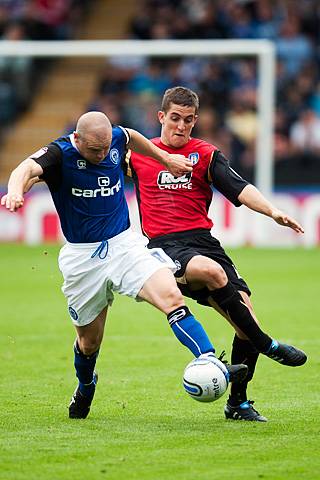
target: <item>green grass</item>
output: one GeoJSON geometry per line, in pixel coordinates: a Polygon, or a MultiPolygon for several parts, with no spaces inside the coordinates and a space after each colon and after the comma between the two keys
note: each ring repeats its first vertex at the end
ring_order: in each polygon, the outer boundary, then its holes
{"type": "MultiPolygon", "coordinates": [[[[264,357],[260,359],[255,378],[250,388],[250,397],[256,400],[257,407],[270,421],[265,424],[226,422],[223,416],[224,398],[213,404],[202,405],[189,398],[182,389],[181,376],[184,367],[191,357],[188,351],[179,345],[171,332],[163,315],[151,307],[123,297],[117,297],[109,315],[104,342],[98,364],[100,380],[91,414],[86,421],[72,421],[67,418],[67,404],[75,386],[72,349],[74,333],[60,288],[61,280],[56,261],[58,248],[54,246],[29,248],[15,245],[1,245],[0,250],[1,279],[0,340],[0,480],[70,480],[74,478],[118,480],[214,480],[218,478],[237,480],[320,479],[319,434],[320,430],[319,361],[319,294],[320,250],[235,250],[230,254],[253,290],[253,302],[264,329],[281,339],[306,349],[310,359],[304,367],[293,369],[281,366],[264,357]]],[[[203,323],[219,351],[225,348],[229,356],[233,333],[225,321],[212,311],[191,303],[192,309],[203,323]]]]}

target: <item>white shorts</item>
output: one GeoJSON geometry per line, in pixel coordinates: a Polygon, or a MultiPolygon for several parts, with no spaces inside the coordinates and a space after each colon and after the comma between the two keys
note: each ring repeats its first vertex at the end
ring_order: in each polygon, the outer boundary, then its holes
{"type": "Polygon", "coordinates": [[[59,256],[59,266],[64,278],[62,289],[68,303],[69,313],[74,324],[78,326],[83,326],[91,323],[106,306],[112,304],[115,292],[135,298],[148,278],[160,269],[165,267],[175,272],[177,268],[173,261],[159,248],[150,249],[146,247],[148,240],[143,236],[129,229],[105,242],[104,249],[101,243],[74,244],[68,243],[61,248],[59,256]],[[99,246],[101,250],[99,255],[99,246]]]}

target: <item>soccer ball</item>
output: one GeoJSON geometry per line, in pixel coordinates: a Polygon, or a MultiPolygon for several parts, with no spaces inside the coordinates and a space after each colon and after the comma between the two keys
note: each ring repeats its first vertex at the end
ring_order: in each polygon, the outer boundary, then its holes
{"type": "Polygon", "coordinates": [[[183,379],[183,385],[186,392],[194,399],[201,402],[212,402],[220,398],[226,392],[229,382],[229,374],[226,366],[211,353],[203,354],[189,363],[184,370],[183,379]]]}

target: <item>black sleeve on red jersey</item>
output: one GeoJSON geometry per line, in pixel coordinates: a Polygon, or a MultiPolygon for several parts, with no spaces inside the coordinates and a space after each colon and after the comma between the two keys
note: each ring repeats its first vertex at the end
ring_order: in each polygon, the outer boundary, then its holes
{"type": "Polygon", "coordinates": [[[43,174],[39,178],[45,181],[51,190],[56,190],[60,186],[62,178],[62,152],[59,146],[54,143],[52,143],[47,146],[47,150],[44,154],[37,158],[33,158],[32,155],[30,157],[41,166],[43,170],[43,174]]]}
{"type": "Polygon", "coordinates": [[[211,163],[209,169],[212,180],[212,185],[223,195],[236,206],[240,206],[242,204],[238,199],[238,197],[242,191],[249,183],[245,180],[239,175],[231,168],[228,159],[219,151],[215,151],[214,155],[211,163]]]}

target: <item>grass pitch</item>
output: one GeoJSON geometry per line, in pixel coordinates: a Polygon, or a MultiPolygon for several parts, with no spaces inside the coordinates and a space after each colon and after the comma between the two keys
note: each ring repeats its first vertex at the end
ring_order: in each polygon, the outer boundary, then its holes
{"type": "MultiPolygon", "coordinates": [[[[129,298],[117,297],[109,313],[105,337],[98,363],[100,377],[95,399],[90,416],[84,421],[68,420],[67,406],[76,383],[74,375],[72,347],[74,332],[66,311],[64,298],[60,290],[61,279],[56,260],[59,247],[53,246],[30,248],[19,245],[1,245],[0,250],[1,277],[0,342],[1,368],[0,385],[0,480],[69,480],[76,478],[119,480],[207,480],[218,479],[247,480],[320,479],[319,433],[320,429],[319,360],[319,280],[320,250],[233,250],[231,254],[239,270],[253,290],[253,302],[264,329],[276,337],[305,349],[309,356],[308,364],[299,368],[284,367],[264,357],[259,360],[255,379],[250,388],[250,398],[256,399],[256,406],[270,421],[265,424],[226,421],[223,415],[224,397],[215,403],[206,405],[195,402],[185,394],[181,385],[182,371],[192,355],[177,342],[162,314],[146,304],[138,304],[129,298]]],[[[229,356],[233,332],[225,321],[209,309],[190,303],[193,311],[204,324],[218,351],[226,349],[229,356]]]]}

